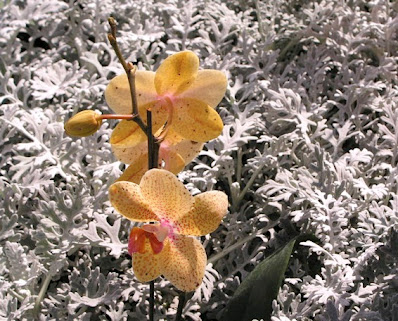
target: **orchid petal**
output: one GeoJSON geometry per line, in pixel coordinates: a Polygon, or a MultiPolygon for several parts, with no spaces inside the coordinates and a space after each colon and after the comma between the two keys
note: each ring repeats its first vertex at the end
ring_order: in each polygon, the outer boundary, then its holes
{"type": "Polygon", "coordinates": [[[216,111],[205,103],[199,100],[186,98],[182,99],[177,99],[174,103],[174,109],[172,121],[172,126],[175,132],[176,132],[181,136],[186,139],[199,142],[205,142],[217,137],[221,134],[223,127],[223,123],[220,117],[216,111]]]}
{"type": "Polygon", "coordinates": [[[161,145],[161,150],[164,145],[168,150],[176,153],[180,155],[186,165],[192,161],[200,152],[203,148],[204,144],[189,140],[185,139],[174,131],[173,127],[169,127],[167,134],[164,140],[161,145]]]}
{"type": "Polygon", "coordinates": [[[164,169],[169,171],[175,174],[177,174],[183,170],[186,164],[184,159],[179,154],[174,151],[170,149],[169,150],[160,152],[160,156],[164,162],[164,169]]]}
{"type": "Polygon", "coordinates": [[[140,186],[136,184],[130,182],[124,181],[120,181],[111,185],[109,189],[109,198],[112,205],[118,212],[127,218],[133,221],[137,221],[141,222],[146,221],[158,221],[159,219],[151,209],[150,209],[148,200],[143,196],[140,190],[140,186]]]}
{"type": "Polygon", "coordinates": [[[141,155],[132,163],[127,167],[123,173],[118,179],[117,181],[127,181],[132,182],[138,185],[140,181],[143,176],[148,169],[148,156],[146,152],[145,154],[141,155]]]}
{"type": "Polygon", "coordinates": [[[177,95],[191,86],[195,79],[199,68],[199,59],[192,51],[183,51],[170,56],[160,65],[156,72],[154,80],[155,87],[158,95],[177,95]]]}
{"type": "Polygon", "coordinates": [[[227,79],[224,73],[220,71],[216,70],[199,70],[196,78],[192,85],[186,90],[179,95],[179,97],[184,98],[188,98],[200,100],[204,102],[213,108],[218,105],[224,96],[226,91],[227,85],[227,79]]]}
{"type": "Polygon", "coordinates": [[[142,229],[137,227],[133,227],[130,233],[128,244],[128,253],[133,256],[133,253],[145,253],[145,239],[146,241],[145,231],[142,229]]]}
{"type": "Polygon", "coordinates": [[[176,153],[181,156],[185,163],[185,165],[189,164],[190,162],[198,156],[200,152],[203,148],[204,144],[202,143],[197,142],[189,140],[184,140],[182,141],[176,145],[171,147],[170,149],[176,153]]]}
{"type": "Polygon", "coordinates": [[[133,270],[135,275],[139,281],[144,282],[148,282],[153,280],[160,276],[163,272],[162,271],[163,262],[166,260],[169,255],[169,248],[164,246],[160,253],[156,254],[153,251],[150,240],[146,237],[145,244],[145,253],[133,253],[133,270]]]}
{"type": "Polygon", "coordinates": [[[147,155],[147,143],[146,141],[135,145],[135,144],[131,147],[120,147],[117,145],[112,145],[112,150],[117,159],[122,162],[127,164],[131,164],[137,162],[139,158],[143,156],[143,155],[147,155]]]}
{"type": "Polygon", "coordinates": [[[139,127],[137,123],[131,120],[121,120],[117,125],[113,131],[110,140],[110,142],[113,146],[126,148],[127,147],[134,147],[139,144],[146,141],[147,137],[143,130],[139,127]]]}
{"type": "Polygon", "coordinates": [[[162,220],[166,220],[172,223],[177,220],[189,211],[193,203],[193,198],[183,184],[179,181],[175,175],[168,171],[160,169],[152,169],[145,173],[140,183],[141,193],[150,206],[152,211],[162,220]]]}
{"type": "MultiPolygon", "coordinates": [[[[113,78],[105,89],[105,99],[110,108],[115,112],[121,114],[132,114],[132,104],[129,81],[126,74],[124,73],[113,78]]],[[[136,89],[138,106],[142,106],[156,102],[157,95],[154,83],[155,73],[150,71],[136,71],[135,78],[135,85],[136,89]]],[[[139,113],[145,116],[141,109],[139,113]]]]}
{"type": "Polygon", "coordinates": [[[199,241],[193,238],[181,235],[174,235],[174,237],[168,239],[167,245],[164,246],[168,248],[167,258],[165,255],[165,260],[161,262],[161,273],[175,286],[180,290],[186,292],[193,291],[201,285],[207,261],[205,250],[199,241]]]}
{"type": "Polygon", "coordinates": [[[200,236],[208,234],[217,229],[220,224],[223,217],[226,213],[228,208],[228,199],[226,194],[220,191],[211,191],[199,194],[194,197],[194,204],[191,210],[184,216],[174,223],[179,234],[186,235],[200,236]]]}

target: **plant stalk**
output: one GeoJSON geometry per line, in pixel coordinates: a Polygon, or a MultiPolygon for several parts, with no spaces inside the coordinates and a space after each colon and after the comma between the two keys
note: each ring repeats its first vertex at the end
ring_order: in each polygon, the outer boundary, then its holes
{"type": "Polygon", "coordinates": [[[185,292],[181,292],[179,295],[179,301],[177,311],[176,317],[175,321],[182,321],[182,314],[183,310],[186,300],[186,294],[185,292]]]}
{"type": "Polygon", "coordinates": [[[150,281],[150,288],[149,305],[149,321],[153,321],[154,319],[154,281],[150,281]]]}
{"type": "MultiPolygon", "coordinates": [[[[132,104],[132,115],[128,115],[130,120],[135,121],[148,137],[148,170],[158,167],[159,141],[154,137],[152,125],[152,114],[150,110],[147,110],[147,124],[145,124],[138,112],[138,106],[135,82],[136,68],[131,62],[126,62],[121,52],[116,39],[116,22],[111,16],[108,20],[110,27],[110,33],[108,33],[108,39],[127,75],[129,84],[132,104]]],[[[149,309],[149,321],[154,321],[154,281],[150,281],[149,309]]],[[[114,117],[105,115],[101,118],[105,119],[107,118],[111,119],[114,117]]],[[[121,119],[127,119],[124,117],[118,117],[121,115],[114,115],[121,119]]]]}

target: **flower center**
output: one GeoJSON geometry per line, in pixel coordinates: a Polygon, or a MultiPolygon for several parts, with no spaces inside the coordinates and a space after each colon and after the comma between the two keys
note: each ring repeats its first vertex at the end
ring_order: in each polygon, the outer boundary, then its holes
{"type": "Polygon", "coordinates": [[[148,240],[151,248],[154,254],[159,254],[162,250],[164,245],[164,241],[168,235],[170,230],[169,227],[162,224],[149,224],[141,226],[143,228],[135,227],[131,230],[128,245],[128,251],[131,256],[134,253],[139,253],[143,254],[147,252],[146,245],[146,240],[148,240]]]}
{"type": "Polygon", "coordinates": [[[176,98],[177,97],[172,94],[166,93],[162,95],[159,95],[156,97],[158,101],[162,101],[166,103],[166,104],[173,105],[174,102],[176,98]]]}

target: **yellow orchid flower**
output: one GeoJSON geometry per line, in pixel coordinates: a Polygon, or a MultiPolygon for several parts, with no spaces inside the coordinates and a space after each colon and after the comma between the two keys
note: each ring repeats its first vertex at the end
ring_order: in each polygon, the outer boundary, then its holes
{"type": "Polygon", "coordinates": [[[151,169],[145,173],[139,185],[131,182],[122,181],[114,183],[109,190],[109,197],[111,203],[117,211],[130,220],[141,222],[157,222],[153,224],[145,224],[141,228],[135,227],[130,233],[129,250],[132,255],[134,272],[138,280],[142,282],[149,282],[162,275],[180,290],[186,292],[195,290],[201,283],[204,275],[207,258],[204,248],[196,238],[190,237],[205,235],[214,231],[219,225],[227,210],[228,200],[225,193],[218,191],[206,192],[193,197],[180,181],[171,172],[161,169],[151,169]]]}
{"type": "MultiPolygon", "coordinates": [[[[153,128],[155,133],[167,120],[167,127],[171,126],[176,133],[186,139],[199,142],[205,142],[220,135],[223,125],[221,118],[214,109],[222,99],[225,93],[227,85],[226,76],[222,72],[215,70],[199,70],[199,59],[192,51],[184,51],[170,56],[162,63],[156,72],[146,71],[137,71],[135,80],[138,106],[138,111],[142,119],[146,122],[146,110],[152,110],[153,128]]],[[[129,84],[126,74],[122,74],[112,79],[105,91],[105,98],[110,108],[119,114],[128,114],[132,112],[132,107],[129,84]]],[[[130,148],[132,142],[142,141],[146,139],[145,135],[135,122],[123,120],[114,130],[118,133],[112,136],[111,143],[130,148]],[[129,138],[137,131],[140,133],[133,139],[129,138]]]]}
{"type": "MultiPolygon", "coordinates": [[[[184,139],[176,133],[170,128],[169,128],[159,148],[158,166],[171,172],[177,174],[200,153],[204,144],[184,139]]],[[[117,181],[129,181],[138,184],[145,173],[148,169],[148,145],[146,141],[144,141],[132,147],[120,147],[117,145],[112,145],[112,149],[114,154],[120,161],[130,165],[128,167],[117,181]]],[[[162,133],[161,128],[155,136],[157,137],[162,133]]],[[[139,134],[136,131],[132,136],[139,134]]]]}

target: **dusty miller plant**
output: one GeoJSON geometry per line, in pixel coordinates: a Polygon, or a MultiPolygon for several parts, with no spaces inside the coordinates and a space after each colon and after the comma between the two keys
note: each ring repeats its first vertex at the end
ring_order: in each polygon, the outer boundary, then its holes
{"type": "MultiPolygon", "coordinates": [[[[114,212],[108,201],[107,188],[121,173],[123,166],[110,152],[109,136],[115,123],[107,123],[89,139],[71,139],[63,133],[64,120],[80,109],[94,109],[109,112],[102,95],[110,79],[122,70],[106,38],[108,17],[113,15],[119,24],[121,49],[128,60],[137,61],[140,68],[153,70],[171,53],[188,49],[201,56],[202,67],[223,70],[230,80],[227,95],[218,109],[224,121],[224,132],[218,139],[209,142],[193,164],[179,175],[193,193],[212,189],[215,185],[229,194],[230,211],[217,231],[203,239],[209,259],[204,281],[183,310],[186,320],[219,320],[232,294],[255,266],[267,255],[293,237],[299,235],[312,235],[295,248],[283,286],[273,304],[273,320],[398,320],[397,287],[398,139],[397,36],[398,20],[396,3],[382,0],[370,1],[271,1],[176,1],[93,1],[3,1],[0,11],[0,144],[1,148],[0,167],[0,317],[5,320],[103,320],[142,320],[146,315],[148,287],[134,280],[129,257],[126,253],[129,223],[114,212]]],[[[155,318],[171,320],[176,311],[175,290],[166,280],[161,280],[156,295],[157,302],[169,302],[157,308],[155,318]]]]}

